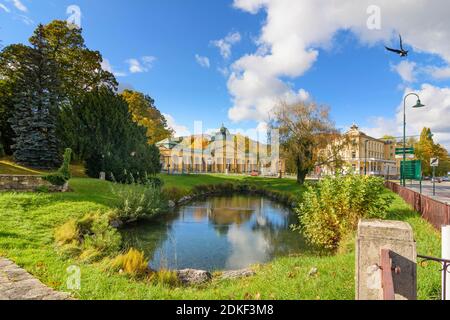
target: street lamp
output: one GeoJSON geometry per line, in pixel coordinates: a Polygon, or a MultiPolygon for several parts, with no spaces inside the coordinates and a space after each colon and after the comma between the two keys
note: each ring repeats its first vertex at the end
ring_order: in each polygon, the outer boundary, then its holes
{"type": "Polygon", "coordinates": [[[421,108],[426,106],[421,103],[421,101],[419,95],[415,93],[408,93],[404,98],[404,115],[403,136],[403,166],[401,166],[402,170],[401,175],[402,173],[402,184],[405,188],[406,184],[406,181],[404,171],[406,163],[406,102],[408,97],[413,95],[417,97],[417,102],[415,106],[412,107],[415,108],[421,108]]]}

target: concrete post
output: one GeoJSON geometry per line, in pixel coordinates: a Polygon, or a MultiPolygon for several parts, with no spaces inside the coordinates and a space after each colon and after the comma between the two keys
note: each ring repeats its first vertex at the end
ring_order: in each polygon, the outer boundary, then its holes
{"type": "Polygon", "coordinates": [[[396,300],[417,300],[416,251],[416,244],[414,240],[411,226],[407,223],[396,221],[368,220],[360,220],[358,227],[358,231],[356,243],[356,300],[382,300],[383,294],[381,281],[380,256],[380,252],[382,248],[390,249],[393,268],[399,267],[401,271],[398,275],[393,271],[393,277],[395,296],[396,300]]]}
{"type": "MultiPolygon", "coordinates": [[[[450,226],[443,226],[442,229],[442,259],[450,260],[450,226]]],[[[445,286],[444,284],[444,276],[442,276],[442,290],[444,290],[444,287],[446,288],[446,291],[444,295],[444,291],[442,293],[442,297],[446,296],[446,300],[450,300],[450,274],[447,273],[447,275],[445,281],[445,286]]],[[[443,275],[447,271],[443,270],[443,275]]]]}

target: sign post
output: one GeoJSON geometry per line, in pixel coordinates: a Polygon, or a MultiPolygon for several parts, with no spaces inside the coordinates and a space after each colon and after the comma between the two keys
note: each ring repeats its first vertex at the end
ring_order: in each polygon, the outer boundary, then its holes
{"type": "Polygon", "coordinates": [[[436,167],[440,166],[439,165],[439,159],[437,158],[431,158],[430,163],[430,164],[433,169],[433,196],[436,196],[436,173],[436,167]]]}
{"type": "Polygon", "coordinates": [[[406,181],[406,179],[416,180],[420,180],[422,176],[422,172],[421,167],[422,164],[420,160],[414,160],[410,161],[402,161],[401,164],[401,177],[402,181],[406,181]]]}
{"type": "MultiPolygon", "coordinates": [[[[403,148],[396,148],[395,152],[396,154],[396,159],[403,159],[403,163],[404,161],[406,164],[406,159],[408,158],[413,159],[414,157],[414,148],[410,147],[406,147],[405,144],[403,148]]],[[[403,187],[406,187],[406,177],[405,179],[406,173],[404,172],[405,166],[402,166],[401,169],[401,182],[403,187]]]]}

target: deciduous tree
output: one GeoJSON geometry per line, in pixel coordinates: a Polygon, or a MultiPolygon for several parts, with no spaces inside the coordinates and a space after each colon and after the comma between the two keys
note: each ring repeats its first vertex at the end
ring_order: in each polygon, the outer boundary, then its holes
{"type": "Polygon", "coordinates": [[[131,113],[133,118],[133,121],[146,128],[147,130],[146,134],[148,139],[148,144],[154,144],[172,136],[174,131],[168,127],[166,119],[156,107],[152,98],[139,92],[130,90],[125,90],[121,95],[128,104],[131,113]]]}
{"type": "Polygon", "coordinates": [[[424,176],[431,176],[432,172],[432,168],[430,162],[431,158],[440,158],[440,165],[437,169],[437,175],[443,175],[448,173],[447,163],[448,159],[448,151],[443,147],[441,145],[434,142],[433,135],[430,128],[423,128],[419,141],[415,143],[415,154],[418,159],[422,161],[422,170],[424,176]]]}
{"type": "Polygon", "coordinates": [[[312,103],[300,102],[302,103],[290,104],[283,103],[275,109],[275,117],[273,121],[273,127],[278,128],[280,133],[280,143],[282,155],[294,168],[297,175],[297,183],[303,184],[307,175],[318,165],[337,160],[333,157],[339,153],[333,148],[331,153],[325,153],[325,157],[320,151],[328,148],[334,141],[338,142],[341,137],[334,125],[329,116],[329,108],[312,103]]]}

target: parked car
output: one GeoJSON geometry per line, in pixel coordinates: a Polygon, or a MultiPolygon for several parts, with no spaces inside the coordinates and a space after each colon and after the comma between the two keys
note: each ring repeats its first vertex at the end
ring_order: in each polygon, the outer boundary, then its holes
{"type": "Polygon", "coordinates": [[[438,177],[435,178],[434,179],[433,177],[432,182],[441,183],[442,183],[442,178],[438,177]]]}
{"type": "Polygon", "coordinates": [[[260,172],[256,171],[252,171],[251,174],[252,177],[258,177],[260,174],[260,172]]]}
{"type": "Polygon", "coordinates": [[[450,178],[448,177],[443,177],[442,180],[444,182],[449,182],[450,180],[450,178]]]}
{"type": "Polygon", "coordinates": [[[430,181],[431,179],[431,177],[427,176],[423,177],[423,180],[426,181],[430,181]]]}

